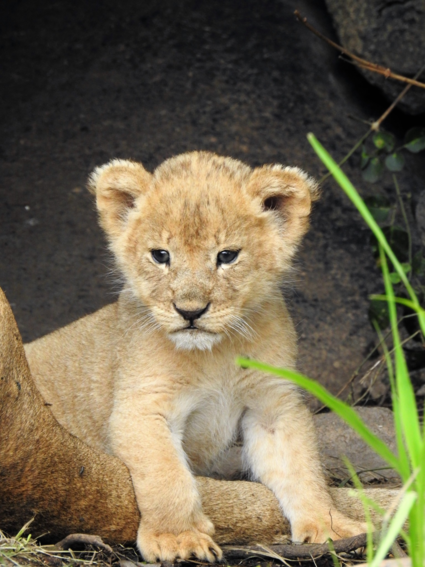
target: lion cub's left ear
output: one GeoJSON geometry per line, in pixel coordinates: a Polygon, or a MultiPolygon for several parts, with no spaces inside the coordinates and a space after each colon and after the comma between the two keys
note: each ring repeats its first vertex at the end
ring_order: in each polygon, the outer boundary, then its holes
{"type": "Polygon", "coordinates": [[[127,160],[116,159],[104,165],[96,168],[90,176],[88,182],[88,188],[96,197],[96,203],[100,219],[100,224],[109,237],[118,237],[124,230],[129,211],[134,208],[137,198],[148,191],[153,176],[146,171],[140,163],[127,160]]]}
{"type": "Polygon", "coordinates": [[[278,222],[282,224],[283,236],[288,243],[297,244],[306,232],[309,224],[308,220],[312,206],[312,202],[319,198],[318,184],[304,172],[297,167],[286,167],[279,165],[269,165],[254,169],[249,181],[247,189],[254,199],[258,200],[263,211],[272,213],[278,222]]]}

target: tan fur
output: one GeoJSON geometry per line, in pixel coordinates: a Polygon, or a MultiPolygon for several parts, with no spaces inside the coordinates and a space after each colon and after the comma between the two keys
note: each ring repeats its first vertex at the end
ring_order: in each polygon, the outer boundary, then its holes
{"type": "MultiPolygon", "coordinates": [[[[57,422],[34,385],[27,363],[18,329],[8,302],[0,288],[0,528],[10,534],[17,533],[30,519],[32,536],[47,534],[54,542],[74,532],[98,534],[107,542],[124,544],[135,540],[140,519],[130,475],[124,464],[115,457],[93,449],[71,434],[57,422]]],[[[214,537],[218,544],[268,544],[285,542],[290,531],[288,522],[282,515],[278,502],[272,492],[259,483],[238,481],[230,482],[197,476],[197,484],[204,511],[213,522],[216,529],[214,537]]],[[[336,508],[356,520],[364,520],[364,512],[361,500],[352,496],[352,489],[330,488],[336,508]]],[[[384,509],[391,507],[398,494],[396,490],[370,489],[364,492],[384,509]]],[[[372,510],[372,519],[379,522],[380,516],[372,510]]]]}
{"type": "Polygon", "coordinates": [[[94,447],[117,456],[129,467],[141,516],[137,542],[146,561],[184,559],[192,555],[211,561],[222,553],[211,538],[214,527],[203,511],[194,475],[211,475],[227,448],[242,434],[244,465],[251,475],[272,489],[291,524],[292,540],[318,542],[363,532],[365,525],[351,520],[335,508],[321,472],[312,421],[299,393],[289,382],[235,366],[235,357],[241,354],[283,367],[295,366],[296,336],[279,288],[290,270],[291,260],[308,225],[308,216],[317,191],[316,184],[298,169],[273,165],[252,169],[238,161],[196,151],[167,160],[151,175],[138,163],[116,160],[98,169],[91,175],[90,186],[96,197],[101,222],[124,279],[124,288],[118,302],[27,346],[26,350],[34,380],[61,425],[94,447]],[[191,329],[177,310],[193,311],[208,308],[191,329]],[[224,250],[240,251],[235,263],[218,265],[217,254],[224,250]],[[169,265],[155,263],[151,250],[168,250],[171,259],[169,265]]]}

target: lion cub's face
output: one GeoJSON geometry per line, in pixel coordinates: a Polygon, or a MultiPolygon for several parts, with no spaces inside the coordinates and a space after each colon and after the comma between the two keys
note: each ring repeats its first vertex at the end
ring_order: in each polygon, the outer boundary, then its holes
{"type": "Polygon", "coordinates": [[[113,252],[127,283],[127,287],[140,302],[142,316],[141,325],[161,328],[179,349],[210,349],[224,338],[255,338],[255,315],[279,292],[282,276],[289,266],[297,245],[307,228],[312,199],[316,194],[316,185],[300,169],[275,166],[252,169],[238,161],[205,152],[193,152],[168,159],[151,175],[135,162],[116,160],[95,170],[90,179],[90,187],[96,194],[101,223],[106,232],[113,252]]]}

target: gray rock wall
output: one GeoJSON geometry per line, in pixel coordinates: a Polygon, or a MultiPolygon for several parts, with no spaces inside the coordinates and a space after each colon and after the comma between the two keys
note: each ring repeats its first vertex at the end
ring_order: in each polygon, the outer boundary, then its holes
{"type": "MultiPolygon", "coordinates": [[[[425,63],[425,0],[419,0],[357,0],[324,0],[333,19],[335,28],[343,46],[355,54],[373,62],[389,68],[396,73],[410,77],[414,76],[425,63]]],[[[368,71],[361,70],[361,72],[370,83],[381,88],[389,99],[394,99],[405,85],[399,82],[368,71]]],[[[401,109],[411,114],[425,113],[425,89],[413,87],[400,104],[401,109]]],[[[425,77],[425,71],[422,77],[423,82],[425,77]]]]}

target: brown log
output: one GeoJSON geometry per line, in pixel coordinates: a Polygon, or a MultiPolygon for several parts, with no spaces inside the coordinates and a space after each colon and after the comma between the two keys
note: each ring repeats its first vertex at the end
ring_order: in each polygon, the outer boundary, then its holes
{"type": "MultiPolygon", "coordinates": [[[[25,356],[20,335],[8,302],[0,288],[0,529],[11,534],[19,531],[24,524],[34,517],[30,530],[33,535],[49,533],[55,542],[71,533],[96,534],[109,543],[134,542],[140,517],[128,469],[116,458],[96,451],[66,431],[55,419],[34,385],[25,356]]],[[[261,484],[241,481],[221,481],[199,477],[198,482],[204,510],[216,526],[215,540],[220,544],[271,544],[286,541],[289,534],[289,524],[282,515],[276,497],[261,484]]],[[[332,493],[337,507],[355,519],[364,518],[361,502],[350,496],[347,489],[333,489],[332,493]]],[[[384,508],[394,499],[395,491],[375,489],[371,494],[384,508]]]]}

